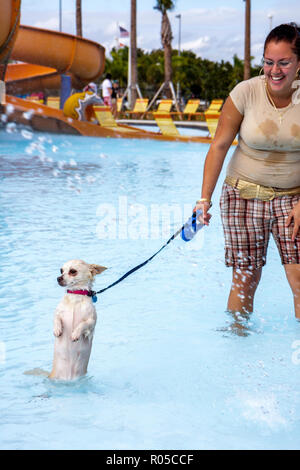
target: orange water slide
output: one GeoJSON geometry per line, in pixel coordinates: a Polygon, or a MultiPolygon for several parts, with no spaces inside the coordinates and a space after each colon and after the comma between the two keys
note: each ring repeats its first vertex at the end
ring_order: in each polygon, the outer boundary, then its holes
{"type": "Polygon", "coordinates": [[[5,75],[6,89],[8,93],[25,93],[33,91],[41,91],[45,89],[60,89],[60,74],[71,74],[73,86],[79,88],[100,77],[103,72],[105,64],[105,49],[97,43],[83,38],[64,33],[26,26],[19,25],[20,17],[21,0],[0,0],[0,62],[1,72],[0,80],[5,75]],[[21,64],[7,64],[9,58],[24,62],[21,64]]]}
{"type": "Polygon", "coordinates": [[[60,88],[60,74],[70,74],[72,77],[72,85],[77,88],[81,88],[89,82],[95,80],[101,76],[103,72],[105,64],[105,49],[97,43],[83,38],[64,33],[26,26],[21,25],[11,54],[11,59],[26,62],[25,64],[12,64],[8,66],[5,80],[8,93],[15,93],[36,91],[40,91],[46,89],[60,88]]]}
{"type": "Polygon", "coordinates": [[[20,6],[21,0],[1,0],[0,5],[0,80],[3,80],[5,73],[7,64],[9,59],[16,39],[19,26],[20,18],[20,6]]]}

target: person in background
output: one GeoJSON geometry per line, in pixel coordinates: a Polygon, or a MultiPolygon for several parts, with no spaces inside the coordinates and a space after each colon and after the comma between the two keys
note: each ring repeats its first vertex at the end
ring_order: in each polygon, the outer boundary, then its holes
{"type": "Polygon", "coordinates": [[[93,82],[91,82],[83,88],[83,91],[86,92],[91,92],[97,95],[97,85],[93,82]]]}
{"type": "Polygon", "coordinates": [[[112,105],[112,88],[113,88],[111,80],[112,77],[110,73],[107,73],[106,76],[105,80],[102,83],[102,94],[103,100],[105,105],[111,107],[112,105]]]}
{"type": "Polygon", "coordinates": [[[201,218],[205,225],[209,224],[211,215],[208,211],[211,205],[211,199],[227,153],[237,133],[239,133],[238,144],[229,162],[220,202],[221,214],[225,240],[225,264],[233,269],[232,283],[227,306],[228,312],[246,314],[253,312],[254,295],[261,277],[262,268],[265,264],[269,237],[271,233],[276,243],[287,278],[293,294],[296,320],[300,320],[300,126],[300,28],[294,23],[280,25],[273,29],[266,38],[264,48],[262,75],[241,82],[232,90],[223,107],[215,137],[206,157],[204,168],[201,199],[197,202],[195,208],[203,211],[201,218]]]}
{"type": "Polygon", "coordinates": [[[111,96],[112,106],[112,112],[115,118],[117,117],[117,100],[119,96],[119,85],[117,80],[114,80],[112,83],[112,92],[111,96]]]}

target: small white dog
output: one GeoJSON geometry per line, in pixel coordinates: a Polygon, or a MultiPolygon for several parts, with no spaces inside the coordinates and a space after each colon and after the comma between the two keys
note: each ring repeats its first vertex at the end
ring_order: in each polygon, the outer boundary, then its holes
{"type": "Polygon", "coordinates": [[[92,345],[93,334],[97,318],[95,309],[92,298],[92,293],[91,288],[94,280],[94,276],[103,272],[106,268],[102,266],[87,263],[81,260],[71,260],[64,264],[61,270],[61,275],[57,279],[59,285],[67,288],[67,292],[55,310],[54,325],[54,332],[55,338],[53,366],[49,378],[53,379],[70,380],[77,378],[86,374],[92,345]]]}

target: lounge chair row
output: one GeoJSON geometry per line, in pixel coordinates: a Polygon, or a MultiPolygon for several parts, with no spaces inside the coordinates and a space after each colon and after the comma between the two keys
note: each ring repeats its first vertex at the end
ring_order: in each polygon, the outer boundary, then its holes
{"type": "MultiPolygon", "coordinates": [[[[196,111],[200,103],[200,100],[194,99],[193,100],[189,100],[181,114],[186,115],[200,114],[204,115],[208,128],[210,136],[213,138],[215,134],[220,114],[220,109],[223,103],[223,100],[213,100],[207,110],[203,113],[197,113],[196,111]]],[[[162,134],[174,136],[179,135],[179,132],[172,118],[172,116],[180,114],[170,112],[173,102],[172,100],[162,100],[157,110],[151,113],[153,116],[162,134]]],[[[104,106],[94,106],[93,108],[96,117],[100,125],[104,127],[117,127],[118,125],[113,116],[110,107],[104,106]]],[[[136,114],[144,114],[146,111],[149,99],[137,99],[136,101],[135,108],[129,113],[136,114]]],[[[49,97],[47,101],[48,106],[58,109],[59,107],[59,97],[49,97]]]]}
{"type": "MultiPolygon", "coordinates": [[[[173,100],[169,99],[165,99],[160,101],[159,105],[156,112],[161,113],[171,113],[172,115],[187,116],[190,118],[191,116],[202,115],[204,113],[197,113],[197,110],[200,104],[200,99],[192,99],[188,100],[187,104],[182,112],[170,112],[173,104],[173,100]]],[[[135,103],[134,110],[125,112],[129,114],[144,115],[151,113],[152,115],[154,111],[147,111],[149,99],[145,98],[146,99],[137,99],[135,103]]],[[[210,112],[215,111],[219,112],[223,104],[223,99],[216,99],[211,102],[209,107],[207,108],[206,112],[210,112]]],[[[122,98],[118,99],[117,108],[118,112],[122,111],[121,110],[122,104],[122,98]]]]}
{"type": "MultiPolygon", "coordinates": [[[[173,100],[169,99],[165,99],[160,102],[158,107],[155,113],[169,113],[173,115],[186,115],[190,117],[193,115],[203,115],[203,113],[197,113],[197,110],[200,104],[200,99],[190,99],[187,103],[182,113],[176,112],[170,112],[173,104],[173,100]]],[[[134,109],[131,111],[127,111],[128,114],[135,114],[142,115],[147,113],[147,108],[149,101],[148,99],[137,99],[135,105],[134,109]]],[[[207,113],[214,112],[219,112],[223,104],[223,99],[214,99],[210,104],[210,105],[205,112],[207,113]]],[[[47,101],[47,105],[54,108],[59,109],[59,97],[48,97],[47,101]]],[[[117,104],[118,108],[117,107],[118,112],[121,112],[122,100],[120,97],[117,104]]],[[[152,110],[150,114],[153,114],[152,110]]]]}
{"type": "MultiPolygon", "coordinates": [[[[156,111],[158,112],[153,112],[154,119],[162,134],[170,136],[176,136],[180,135],[180,134],[174,122],[170,113],[165,113],[156,111]]],[[[119,127],[113,116],[110,107],[102,106],[93,106],[94,113],[98,121],[101,126],[110,128],[113,127],[119,127]]],[[[212,112],[208,112],[210,113],[205,113],[205,117],[210,137],[213,138],[215,134],[219,118],[220,113],[212,112]]]]}

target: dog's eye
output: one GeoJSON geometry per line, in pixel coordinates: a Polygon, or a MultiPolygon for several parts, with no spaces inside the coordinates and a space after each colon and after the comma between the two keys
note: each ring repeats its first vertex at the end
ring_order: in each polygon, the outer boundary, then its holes
{"type": "Polygon", "coordinates": [[[63,269],[60,269],[60,273],[63,274],[63,269]]]}
{"type": "Polygon", "coordinates": [[[69,274],[75,276],[77,273],[78,272],[74,269],[70,269],[69,272],[69,274]]]}

